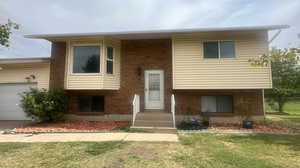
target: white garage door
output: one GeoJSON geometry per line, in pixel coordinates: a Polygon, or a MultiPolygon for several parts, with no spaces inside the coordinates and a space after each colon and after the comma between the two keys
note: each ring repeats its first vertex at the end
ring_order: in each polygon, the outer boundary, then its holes
{"type": "Polygon", "coordinates": [[[36,84],[33,84],[24,83],[20,84],[0,84],[0,120],[28,120],[28,119],[20,106],[20,97],[19,93],[21,93],[27,90],[29,90],[30,87],[32,87],[36,88],[36,84]]]}

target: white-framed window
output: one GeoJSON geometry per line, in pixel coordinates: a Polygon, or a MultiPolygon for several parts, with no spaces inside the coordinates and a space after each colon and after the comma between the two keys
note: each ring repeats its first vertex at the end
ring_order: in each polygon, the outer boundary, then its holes
{"type": "Polygon", "coordinates": [[[72,45],[72,73],[75,74],[91,74],[100,73],[101,48],[100,45],[84,44],[83,45],[79,44],[74,44],[76,45],[72,45]]]}
{"type": "Polygon", "coordinates": [[[109,46],[105,49],[107,50],[106,52],[107,56],[106,63],[106,70],[107,74],[113,74],[114,72],[114,48],[109,46]]]}
{"type": "Polygon", "coordinates": [[[216,59],[225,58],[235,58],[235,42],[233,41],[228,41],[230,40],[224,41],[220,41],[220,40],[218,41],[207,41],[203,42],[203,57],[206,58],[218,58],[216,59]]]}
{"type": "Polygon", "coordinates": [[[219,113],[226,112],[233,112],[233,96],[202,96],[201,99],[201,112],[213,112],[211,113],[217,112],[221,112],[219,113]]]}

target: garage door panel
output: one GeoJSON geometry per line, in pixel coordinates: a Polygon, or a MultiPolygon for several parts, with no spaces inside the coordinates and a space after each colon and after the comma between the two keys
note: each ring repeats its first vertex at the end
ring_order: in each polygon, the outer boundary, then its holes
{"type": "Polygon", "coordinates": [[[37,85],[32,83],[22,83],[18,84],[0,84],[0,120],[29,120],[29,117],[28,119],[20,106],[20,98],[21,100],[20,93],[29,90],[30,87],[35,88],[37,87],[37,85]]]}

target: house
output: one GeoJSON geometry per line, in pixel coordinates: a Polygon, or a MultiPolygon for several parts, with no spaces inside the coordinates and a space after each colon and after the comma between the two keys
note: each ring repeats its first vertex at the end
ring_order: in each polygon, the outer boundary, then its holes
{"type": "Polygon", "coordinates": [[[271,66],[265,67],[252,66],[248,59],[256,58],[268,51],[268,31],[284,29],[290,27],[285,25],[269,26],[236,27],[163,30],[89,33],[26,35],[27,38],[45,39],[52,42],[50,77],[50,88],[64,88],[69,98],[68,108],[66,112],[70,118],[90,120],[125,120],[132,121],[135,126],[173,126],[174,122],[179,122],[184,119],[193,117],[198,118],[203,111],[209,114],[213,122],[235,122],[239,119],[241,106],[246,108],[252,115],[253,119],[259,120],[264,118],[263,90],[272,88],[271,66]]]}
{"type": "Polygon", "coordinates": [[[35,88],[44,89],[48,89],[49,85],[50,63],[50,58],[10,58],[8,59],[0,59],[0,120],[28,120],[28,119],[23,111],[20,106],[20,98],[19,94],[29,89],[30,87],[35,88]]]}

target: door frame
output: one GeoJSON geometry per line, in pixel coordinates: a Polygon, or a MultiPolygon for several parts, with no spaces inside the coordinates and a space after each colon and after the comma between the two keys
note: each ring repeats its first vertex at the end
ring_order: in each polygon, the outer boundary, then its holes
{"type": "Polygon", "coordinates": [[[150,69],[144,71],[144,105],[145,103],[144,109],[155,109],[160,110],[164,109],[164,91],[165,93],[164,86],[164,70],[150,69]],[[149,76],[148,74],[152,72],[161,74],[160,75],[160,106],[158,107],[149,107],[149,103],[147,93],[148,95],[149,87],[149,76]]]}

